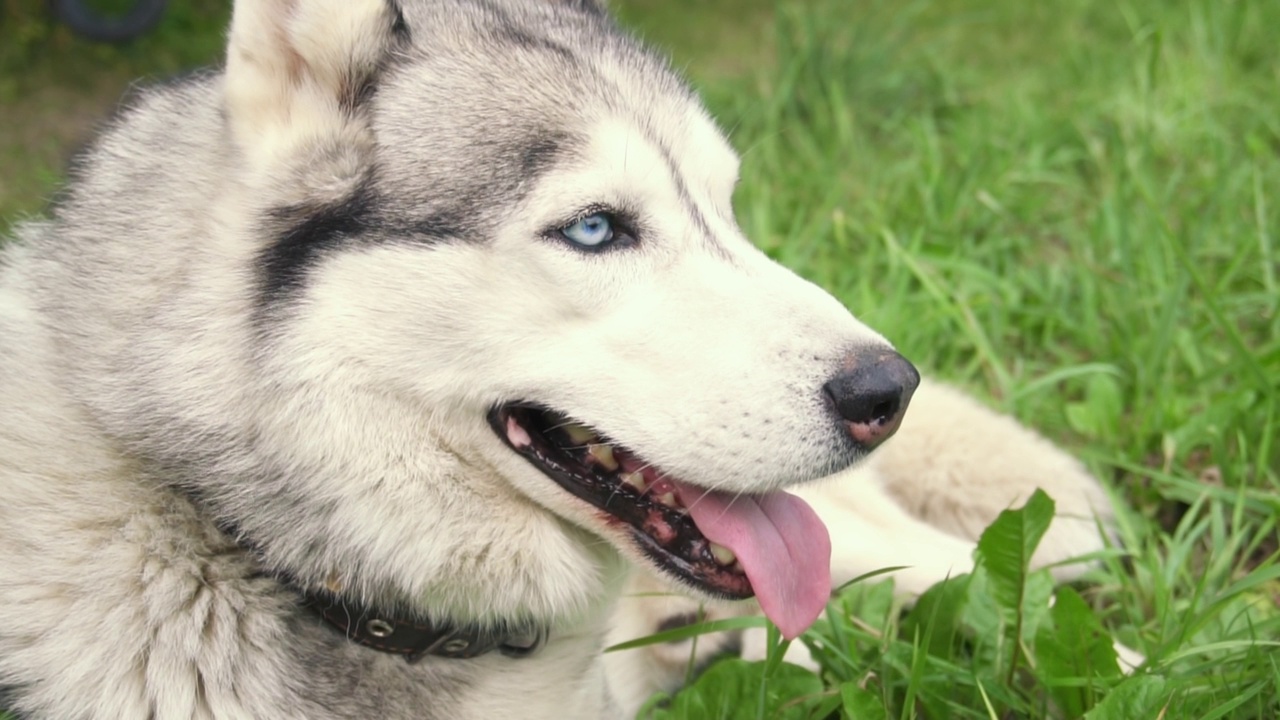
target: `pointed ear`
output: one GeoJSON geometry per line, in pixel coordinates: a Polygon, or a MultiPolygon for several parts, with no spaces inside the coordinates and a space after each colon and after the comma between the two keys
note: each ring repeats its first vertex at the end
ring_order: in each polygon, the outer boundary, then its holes
{"type": "Polygon", "coordinates": [[[225,82],[226,107],[233,136],[254,168],[265,169],[292,156],[307,145],[330,142],[363,128],[358,116],[358,105],[368,93],[377,71],[403,29],[403,20],[391,0],[236,0],[229,41],[225,82]]]}

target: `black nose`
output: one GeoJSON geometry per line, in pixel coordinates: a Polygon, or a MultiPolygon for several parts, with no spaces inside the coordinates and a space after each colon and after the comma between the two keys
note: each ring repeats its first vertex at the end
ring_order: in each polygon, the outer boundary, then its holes
{"type": "Polygon", "coordinates": [[[822,387],[832,402],[837,413],[853,440],[866,449],[874,448],[892,435],[899,427],[911,397],[919,383],[920,376],[915,367],[899,354],[890,350],[877,349],[859,351],[846,357],[839,372],[822,387]]]}

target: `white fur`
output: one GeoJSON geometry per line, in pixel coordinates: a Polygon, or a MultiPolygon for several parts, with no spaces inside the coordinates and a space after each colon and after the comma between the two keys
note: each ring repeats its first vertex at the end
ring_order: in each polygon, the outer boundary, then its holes
{"type": "Polygon", "coordinates": [[[383,37],[394,22],[390,6],[381,0],[259,0],[235,4],[227,56],[226,97],[233,136],[253,172],[250,177],[277,169],[280,164],[292,162],[308,145],[325,143],[366,130],[342,106],[344,95],[372,76],[384,53],[383,37]]]}
{"type": "Polygon", "coordinates": [[[837,452],[843,431],[822,402],[821,386],[851,351],[889,346],[824,292],[764,257],[736,229],[729,201],[738,162],[695,98],[655,59],[570,4],[399,2],[409,32],[398,32],[392,5],[372,0],[242,0],[236,4],[225,73],[145,94],[100,138],[54,219],[26,226],[4,254],[0,289],[0,591],[0,686],[18,711],[33,718],[94,718],[615,717],[598,652],[630,558],[644,560],[633,541],[504,446],[485,421],[489,408],[515,398],[543,402],[588,422],[672,473],[709,487],[757,493],[816,478],[854,458],[837,452]],[[350,643],[299,606],[298,586],[453,623],[532,622],[550,628],[550,642],[530,659],[425,660],[415,665],[350,643]],[[362,194],[376,198],[378,215],[319,250],[277,296],[263,279],[281,234],[362,194]],[[639,243],[616,252],[587,257],[545,233],[601,202],[627,208],[641,227],[639,243]],[[456,192],[502,182],[510,186],[497,203],[464,203],[448,217],[476,237],[424,240],[414,223],[456,192]],[[539,137],[520,123],[547,115],[551,107],[565,141],[553,166],[533,175],[519,165],[520,151],[539,137]],[[556,54],[501,41],[546,31],[544,42],[585,53],[566,68],[556,54]],[[498,140],[512,148],[477,167],[477,153],[498,140]],[[499,101],[510,114],[468,108],[467,102],[499,101]],[[493,122],[478,136],[471,112],[493,122]],[[560,113],[564,96],[582,102],[560,113]]]}

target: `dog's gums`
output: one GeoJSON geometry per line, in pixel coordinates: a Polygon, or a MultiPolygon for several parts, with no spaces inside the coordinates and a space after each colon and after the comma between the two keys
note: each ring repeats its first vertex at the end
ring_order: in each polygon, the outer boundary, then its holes
{"type": "Polygon", "coordinates": [[[495,432],[514,450],[573,495],[603,511],[605,522],[628,524],[638,546],[661,568],[712,595],[742,599],[753,595],[752,585],[731,549],[708,541],[690,517],[675,483],[656,468],[589,429],[553,411],[526,404],[512,404],[493,409],[488,418],[495,432]]]}

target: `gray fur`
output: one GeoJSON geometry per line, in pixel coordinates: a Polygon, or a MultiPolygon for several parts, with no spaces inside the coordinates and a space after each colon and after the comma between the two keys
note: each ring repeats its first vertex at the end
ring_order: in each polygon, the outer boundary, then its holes
{"type": "MultiPolygon", "coordinates": [[[[217,221],[207,209],[234,169],[220,112],[219,75],[203,75],[142,94],[98,138],[50,221],[27,224],[6,253],[0,321],[0,386],[4,387],[0,448],[26,450],[0,458],[0,482],[7,499],[0,511],[0,682],[9,688],[8,707],[39,718],[461,718],[476,675],[509,673],[509,665],[568,661],[585,678],[600,639],[560,639],[535,660],[515,661],[495,655],[464,663],[429,659],[416,665],[351,644],[297,605],[298,595],[263,573],[264,564],[217,530],[215,520],[232,517],[262,546],[270,567],[287,567],[311,583],[324,564],[361,567],[360,547],[343,547],[337,501],[317,499],[291,478],[327,472],[279,458],[250,422],[261,387],[237,387],[203,364],[215,360],[252,373],[272,347],[245,319],[258,297],[279,298],[246,257],[228,257],[208,240],[217,221]],[[171,396],[164,366],[191,344],[207,353],[184,370],[209,377],[171,396]],[[215,419],[201,416],[202,392],[230,396],[231,415],[215,419]],[[209,272],[240,275],[229,287],[203,276],[209,272]]],[[[375,161],[347,147],[317,148],[285,183],[295,188],[256,208],[267,238],[348,201],[367,182],[371,206],[359,226],[321,250],[338,251],[367,243],[481,239],[539,165],[552,161],[551,128],[530,128],[520,119],[558,100],[536,90],[554,76],[563,93],[590,96],[589,52],[626,53],[647,70],[657,66],[595,12],[569,13],[511,3],[439,2],[404,7],[414,44],[391,57],[380,83],[415,85],[413,104],[384,101],[381,89],[365,100],[376,122],[400,128],[381,133],[375,161]],[[357,182],[328,185],[324,170],[349,165],[357,182]],[[447,105],[456,112],[440,117],[432,109],[447,105]]],[[[390,605],[408,605],[394,580],[369,567],[360,595],[390,605]]]]}
{"type": "Polygon", "coordinates": [[[535,392],[557,393],[567,411],[596,416],[664,466],[723,489],[757,493],[824,474],[856,459],[824,413],[817,389],[846,352],[888,345],[825,294],[769,262],[737,234],[728,202],[737,163],[686,86],[591,2],[506,0],[261,0],[236,4],[227,69],[143,92],[97,137],[49,219],[22,225],[0,260],[0,683],[13,710],[33,719],[614,717],[599,653],[628,557],[642,557],[498,442],[482,420],[485,408],[535,392]],[[303,588],[335,587],[354,601],[464,624],[535,622],[551,628],[550,642],[530,659],[425,660],[415,665],[350,643],[306,610],[283,574],[303,588]],[[542,207],[548,197],[564,197],[617,126],[625,149],[617,172],[629,172],[642,145],[664,160],[642,188],[610,191],[645,231],[643,247],[601,259],[578,259],[543,235],[580,206],[542,207]],[[589,384],[609,371],[674,378],[682,412],[674,418],[638,383],[589,384]],[[498,284],[480,286],[496,248],[526,235],[527,260],[502,265],[498,284]],[[777,421],[743,446],[743,397],[775,409],[777,421]],[[626,324],[648,306],[661,335],[626,324]],[[709,324],[687,328],[662,319],[687,313],[709,324]],[[539,354],[546,360],[528,369],[511,359],[539,354]],[[627,350],[618,333],[634,334],[639,352],[627,350]],[[670,281],[649,280],[660,266],[670,281]]]}

